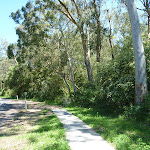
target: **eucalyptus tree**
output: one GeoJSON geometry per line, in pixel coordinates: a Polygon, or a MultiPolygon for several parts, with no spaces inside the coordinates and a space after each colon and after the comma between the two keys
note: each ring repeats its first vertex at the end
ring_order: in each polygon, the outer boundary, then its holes
{"type": "Polygon", "coordinates": [[[18,50],[17,45],[13,44],[9,44],[8,48],[7,49],[7,57],[10,59],[14,59],[16,63],[17,64],[18,64],[17,57],[17,52],[18,50]]]}
{"type": "Polygon", "coordinates": [[[144,95],[146,95],[148,90],[147,87],[147,79],[146,66],[144,50],[141,34],[140,26],[139,21],[136,5],[136,4],[135,0],[126,0],[128,11],[130,19],[132,32],[133,45],[134,49],[135,65],[135,104],[139,105],[143,102],[144,98],[144,95]]]}
{"type": "MultiPolygon", "coordinates": [[[[74,76],[72,68],[72,60],[70,54],[70,50],[72,47],[71,48],[70,43],[71,37],[70,36],[70,32],[69,33],[69,34],[67,34],[62,31],[61,31],[63,38],[60,39],[63,39],[59,42],[61,42],[61,46],[63,46],[60,48],[64,48],[64,53],[65,51],[64,55],[65,53],[64,57],[66,54],[67,57],[65,58],[69,59],[64,61],[68,61],[69,70],[71,79],[73,86],[74,94],[75,96],[77,91],[76,90],[74,76]],[[64,42],[63,40],[64,38],[64,42]]],[[[68,90],[69,90],[69,86],[67,85],[68,86],[68,90]]],[[[66,85],[67,83],[65,79],[66,85]]],[[[67,31],[72,31],[70,30],[69,30],[67,31]]],[[[63,57],[62,59],[64,59],[63,57]]],[[[72,44],[73,46],[73,43],[72,44]]]]}
{"type": "Polygon", "coordinates": [[[4,85],[6,80],[7,74],[9,70],[12,66],[15,66],[15,61],[12,59],[10,59],[3,57],[0,62],[0,80],[1,84],[3,83],[4,85]]]}
{"type": "Polygon", "coordinates": [[[107,4],[106,0],[105,1],[107,12],[109,23],[109,41],[111,49],[112,55],[112,59],[114,59],[113,49],[112,40],[112,25],[111,20],[110,11],[107,5],[107,4]]]}
{"type": "Polygon", "coordinates": [[[84,55],[84,60],[87,71],[88,79],[91,83],[93,81],[93,77],[92,73],[90,60],[89,56],[87,52],[87,46],[86,37],[86,33],[85,26],[86,28],[86,23],[85,19],[88,20],[89,12],[84,12],[86,6],[84,2],[85,1],[76,1],[78,2],[74,1],[76,0],[64,1],[59,0],[56,2],[50,1],[52,2],[46,1],[50,8],[51,7],[52,7],[51,3],[52,4],[53,3],[53,7],[55,7],[59,12],[65,15],[68,19],[69,20],[76,26],[80,33],[82,42],[83,49],[84,55]]]}
{"type": "Polygon", "coordinates": [[[103,28],[101,24],[101,10],[102,0],[98,1],[99,0],[93,0],[92,2],[91,0],[91,5],[89,5],[89,7],[92,12],[90,17],[89,18],[89,22],[90,26],[93,30],[96,35],[95,43],[96,47],[95,45],[96,55],[96,62],[100,62],[100,55],[102,47],[102,32],[103,28]]]}
{"type": "MultiPolygon", "coordinates": [[[[44,11],[39,8],[40,7],[35,7],[32,3],[28,2],[22,9],[17,11],[17,12],[11,14],[12,17],[15,22],[19,24],[19,26],[16,31],[19,37],[17,45],[18,45],[18,52],[17,52],[19,60],[19,65],[21,65],[26,66],[29,71],[29,72],[32,77],[31,83],[33,88],[33,91],[36,91],[36,95],[44,86],[48,86],[49,83],[46,82],[47,76],[48,78],[47,74],[52,73],[56,65],[57,62],[54,58],[52,62],[53,53],[50,53],[49,51],[51,41],[50,40],[50,36],[49,32],[50,30],[48,22],[45,20],[44,11]]],[[[55,49],[55,44],[53,48],[55,49]]]]}
{"type": "Polygon", "coordinates": [[[148,37],[150,40],[150,0],[140,0],[140,1],[142,4],[144,8],[143,9],[139,8],[137,9],[142,10],[145,12],[146,12],[147,16],[147,21],[148,33],[148,37]]]}
{"type": "MultiPolygon", "coordinates": [[[[31,2],[27,3],[25,7],[22,7],[22,9],[17,11],[16,13],[12,13],[12,17],[14,21],[20,24],[19,28],[17,29],[17,33],[19,37],[18,44],[19,49],[18,50],[18,54],[21,59],[20,63],[25,63],[28,68],[29,68],[31,75],[33,74],[32,81],[32,87],[34,86],[33,92],[34,91],[39,91],[43,89],[40,87],[46,86],[48,85],[51,77],[54,78],[54,74],[57,78],[59,76],[64,79],[65,82],[70,92],[70,88],[68,83],[67,82],[66,77],[66,73],[64,68],[66,65],[68,61],[69,63],[69,68],[74,89],[74,93],[76,93],[76,90],[73,75],[73,71],[72,69],[69,51],[65,52],[63,51],[69,48],[67,43],[62,40],[62,37],[58,35],[61,34],[63,30],[65,31],[64,26],[69,24],[68,19],[66,23],[65,24],[63,20],[64,18],[65,17],[60,14],[55,16],[52,14],[56,14],[56,10],[50,9],[49,10],[45,4],[44,6],[44,2],[39,1],[41,2],[35,1],[37,2],[33,5],[31,2]],[[63,42],[65,46],[61,46],[63,42]],[[60,28],[64,28],[62,29],[60,31],[60,28]],[[57,31],[61,33],[58,34],[57,31]],[[49,75],[49,80],[48,78],[49,75]]],[[[62,87],[60,85],[58,89],[62,87]]]]}

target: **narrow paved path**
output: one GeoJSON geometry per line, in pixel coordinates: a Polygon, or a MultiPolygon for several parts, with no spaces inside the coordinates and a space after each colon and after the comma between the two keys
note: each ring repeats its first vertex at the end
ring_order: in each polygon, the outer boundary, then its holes
{"type": "Polygon", "coordinates": [[[71,150],[114,150],[114,148],[107,142],[97,133],[90,127],[78,118],[64,109],[57,108],[53,108],[52,110],[57,116],[63,124],[66,129],[67,133],[67,138],[66,136],[68,143],[69,141],[69,145],[71,148],[71,150]]]}

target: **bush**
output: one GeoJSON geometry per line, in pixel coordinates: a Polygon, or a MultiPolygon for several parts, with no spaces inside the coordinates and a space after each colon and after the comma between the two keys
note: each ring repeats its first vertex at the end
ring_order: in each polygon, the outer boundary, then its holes
{"type": "Polygon", "coordinates": [[[150,145],[147,145],[147,144],[143,142],[141,138],[139,138],[137,142],[137,145],[135,146],[131,146],[130,149],[133,150],[150,150],[150,145]]]}
{"type": "Polygon", "coordinates": [[[74,97],[72,97],[74,100],[75,105],[77,105],[83,107],[92,107],[94,105],[95,101],[95,96],[96,90],[93,84],[92,84],[86,83],[88,84],[84,84],[82,88],[82,91],[79,92],[79,90],[75,96],[71,95],[74,97]]]}
{"type": "Polygon", "coordinates": [[[135,119],[137,121],[143,121],[147,119],[149,115],[149,107],[143,103],[143,104],[139,106],[135,106],[132,104],[128,107],[126,106],[124,107],[125,111],[124,110],[123,116],[128,119],[135,119]]]}
{"type": "Polygon", "coordinates": [[[2,96],[6,95],[5,94],[5,89],[2,89],[1,93],[0,94],[2,96]]]}
{"type": "Polygon", "coordinates": [[[114,107],[119,108],[120,106],[121,110],[125,105],[127,106],[131,103],[133,102],[134,98],[134,65],[132,56],[128,57],[124,57],[124,59],[121,58],[123,58],[122,56],[118,56],[118,58],[116,58],[116,60],[108,62],[107,64],[101,64],[99,67],[99,71],[97,77],[97,83],[99,84],[97,88],[101,91],[97,98],[97,101],[101,101],[102,99],[106,101],[110,104],[116,106],[114,107]]]}
{"type": "Polygon", "coordinates": [[[113,141],[115,145],[116,149],[117,150],[129,150],[130,148],[131,140],[127,135],[121,134],[115,138],[114,139],[113,141]]]}

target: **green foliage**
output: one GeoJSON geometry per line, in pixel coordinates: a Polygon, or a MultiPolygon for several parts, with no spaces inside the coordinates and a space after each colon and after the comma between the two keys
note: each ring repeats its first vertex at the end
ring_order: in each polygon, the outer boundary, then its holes
{"type": "Polygon", "coordinates": [[[0,61],[0,81],[3,81],[3,83],[6,79],[6,77],[10,67],[15,65],[15,64],[14,60],[9,60],[5,58],[2,58],[0,61]]]}
{"type": "Polygon", "coordinates": [[[8,47],[7,52],[7,56],[9,59],[14,58],[14,52],[13,52],[15,48],[14,44],[10,44],[8,47]]]}
{"type": "Polygon", "coordinates": [[[75,105],[81,106],[84,107],[92,107],[95,101],[95,95],[94,97],[96,90],[94,87],[94,85],[90,84],[86,84],[85,86],[84,84],[82,91],[77,92],[77,94],[73,97],[72,97],[75,101],[74,100],[75,105]]]}
{"type": "Polygon", "coordinates": [[[29,87],[29,84],[31,80],[29,72],[26,67],[25,65],[18,65],[18,66],[16,65],[15,67],[11,68],[11,69],[8,74],[6,81],[7,86],[11,89],[15,89],[14,90],[17,94],[19,97],[23,96],[23,93],[26,92],[29,87]]]}
{"type": "Polygon", "coordinates": [[[2,89],[0,93],[0,96],[5,96],[5,89],[2,89]]]}
{"type": "Polygon", "coordinates": [[[66,52],[62,52],[60,56],[61,64],[61,66],[62,68],[67,65],[68,57],[66,52]]]}
{"type": "Polygon", "coordinates": [[[147,72],[148,88],[149,86],[150,88],[150,56],[149,58],[150,52],[150,42],[149,41],[145,41],[147,42],[144,42],[144,45],[146,58],[147,72]]]}
{"type": "Polygon", "coordinates": [[[147,145],[147,144],[143,142],[141,138],[140,137],[137,141],[137,145],[136,146],[134,145],[135,146],[130,146],[130,149],[133,150],[149,150],[150,149],[150,145],[147,145]]]}
{"type": "Polygon", "coordinates": [[[58,97],[60,96],[61,98],[62,92],[61,88],[62,80],[60,80],[59,76],[58,76],[54,75],[56,76],[52,76],[45,78],[47,79],[41,82],[41,86],[39,90],[40,91],[35,91],[37,92],[35,96],[40,98],[41,99],[46,100],[50,99],[48,100],[53,100],[58,97]]]}
{"type": "Polygon", "coordinates": [[[127,120],[122,116],[121,115],[117,116],[111,112],[108,111],[104,108],[102,109],[77,107],[68,107],[67,110],[78,117],[93,128],[97,132],[106,140],[110,142],[116,146],[116,149],[131,150],[148,150],[145,148],[149,148],[150,144],[149,138],[150,132],[149,128],[149,124],[147,124],[147,120],[145,123],[144,121],[140,122],[137,121],[132,119],[133,120],[127,120]],[[139,138],[143,139],[141,140],[143,141],[139,141],[139,138]]]}
{"type": "Polygon", "coordinates": [[[98,70],[95,81],[93,84],[87,84],[86,82],[84,85],[82,81],[82,88],[77,94],[76,100],[76,104],[79,104],[79,106],[90,107],[100,107],[98,108],[104,107],[109,109],[107,110],[113,109],[117,111],[119,111],[119,107],[121,110],[125,106],[129,106],[134,100],[134,67],[133,54],[133,50],[131,49],[126,50],[126,47],[123,47],[122,50],[118,56],[112,61],[107,61],[107,63],[102,63],[97,66],[97,70],[98,70]]]}
{"type": "Polygon", "coordinates": [[[17,92],[12,89],[8,89],[7,88],[3,89],[1,94],[0,95],[4,96],[8,98],[11,98],[16,99],[16,96],[17,92]]]}
{"type": "Polygon", "coordinates": [[[14,90],[17,94],[20,97],[24,97],[24,92],[25,92],[29,93],[27,95],[28,98],[32,98],[33,97],[45,100],[53,100],[57,97],[62,95],[61,87],[62,81],[61,79],[57,74],[48,76],[47,75],[45,72],[44,67],[41,71],[41,76],[36,76],[38,75],[33,73],[35,72],[30,72],[26,65],[19,65],[13,68],[12,68],[8,74],[6,82],[7,86],[11,89],[15,89],[14,90]]]}
{"type": "Polygon", "coordinates": [[[129,106],[128,105],[133,102],[134,98],[134,70],[133,53],[132,49],[127,50],[127,49],[123,47],[122,50],[118,56],[112,61],[108,61],[107,64],[101,64],[99,67],[99,71],[97,75],[97,83],[99,90],[100,88],[99,99],[96,100],[100,102],[104,99],[105,97],[105,101],[106,101],[112,105],[115,105],[119,107],[123,107],[125,105],[129,106]]]}
{"type": "Polygon", "coordinates": [[[24,136],[23,139],[28,139],[28,146],[24,149],[36,149],[40,150],[50,149],[65,150],[69,150],[69,148],[68,144],[65,139],[65,130],[63,129],[63,125],[61,124],[59,120],[56,116],[57,115],[53,115],[46,117],[43,119],[38,120],[36,123],[37,129],[32,131],[33,132],[27,133],[27,136],[24,136]]]}
{"type": "Polygon", "coordinates": [[[124,116],[124,117],[130,120],[130,119],[134,119],[138,121],[145,121],[148,117],[150,113],[149,106],[146,106],[144,102],[143,104],[139,106],[134,106],[132,103],[129,107],[125,106],[124,109],[125,107],[124,116]]]}
{"type": "Polygon", "coordinates": [[[127,136],[123,134],[121,134],[119,135],[113,139],[113,143],[115,144],[116,150],[129,150],[130,145],[131,143],[131,139],[127,136]]]}
{"type": "MultiPolygon", "coordinates": [[[[69,1],[64,1],[64,7],[61,3],[53,1],[42,1],[37,0],[35,3],[29,2],[21,9],[11,15],[12,19],[21,25],[17,28],[16,32],[19,37],[16,50],[17,50],[16,55],[18,63],[9,73],[6,81],[8,87],[14,91],[21,97],[26,90],[28,98],[35,98],[43,101],[47,100],[49,101],[57,99],[62,103],[62,96],[68,97],[73,90],[72,79],[70,71],[71,68],[77,90],[77,94],[72,96],[72,104],[84,107],[96,107],[104,109],[108,111],[120,113],[125,109],[126,116],[139,115],[138,112],[143,110],[133,107],[127,107],[134,102],[134,86],[135,82],[134,73],[135,68],[131,31],[129,24],[129,18],[126,10],[122,10],[122,6],[114,12],[110,18],[114,27],[112,31],[112,41],[113,49],[110,49],[108,37],[109,31],[104,22],[100,19],[98,24],[98,19],[100,18],[101,14],[100,8],[103,2],[95,1],[96,6],[93,2],[84,4],[84,1],[79,1],[75,3],[69,3],[69,1]],[[87,77],[87,73],[85,60],[86,50],[90,49],[90,58],[93,75],[93,83],[88,84],[87,77]],[[97,42],[101,42],[100,49],[101,52],[100,57],[100,63],[95,60],[96,56],[97,42]],[[88,39],[87,32],[87,26],[89,29],[89,46],[87,43],[88,39]],[[65,4],[70,14],[68,14],[69,18],[66,17],[68,12],[65,12],[65,4]],[[68,56],[71,60],[70,68],[69,69],[68,61],[68,56]],[[84,32],[84,39],[81,39],[81,32],[84,32]],[[113,51],[115,58],[111,60],[112,51],[113,51]],[[77,6],[79,9],[80,15],[76,13],[77,6]],[[83,53],[83,45],[87,47],[83,53]],[[68,83],[64,82],[63,83],[64,77],[68,83]],[[100,31],[99,40],[98,38],[98,34],[100,31]],[[85,45],[81,43],[85,41],[85,45]],[[98,30],[97,26],[101,27],[98,30]]],[[[150,86],[150,79],[149,42],[145,42],[146,55],[147,59],[148,83],[150,86]]],[[[8,47],[9,56],[13,56],[13,44],[8,47]]]]}

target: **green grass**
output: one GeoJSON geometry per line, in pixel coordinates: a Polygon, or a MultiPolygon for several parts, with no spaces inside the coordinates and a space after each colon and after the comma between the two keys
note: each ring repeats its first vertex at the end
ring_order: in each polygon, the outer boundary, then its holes
{"type": "Polygon", "coordinates": [[[75,107],[71,108],[65,108],[70,112],[78,117],[93,128],[94,128],[96,132],[97,132],[106,140],[113,143],[117,150],[119,150],[119,146],[123,150],[123,149],[128,150],[132,149],[133,150],[146,150],[150,149],[150,129],[148,125],[146,123],[142,122],[137,122],[133,120],[128,121],[122,116],[118,116],[107,114],[107,112],[105,112],[105,110],[98,111],[91,109],[75,107]]]}
{"type": "Polygon", "coordinates": [[[67,142],[65,138],[65,129],[64,131],[63,126],[60,122],[56,116],[56,115],[53,114],[53,115],[47,117],[43,119],[38,120],[36,124],[36,129],[28,133],[27,134],[20,137],[23,140],[28,141],[26,147],[25,145],[24,150],[29,150],[27,149],[34,150],[69,150],[69,147],[67,142]]]}
{"type": "Polygon", "coordinates": [[[44,115],[50,110],[46,109],[43,109],[40,113],[40,115],[44,115]]]}
{"type": "MultiPolygon", "coordinates": [[[[46,113],[50,110],[45,109],[44,108],[38,116],[37,115],[38,120],[31,123],[28,122],[26,126],[26,124],[19,124],[16,126],[10,129],[11,130],[11,134],[9,130],[4,135],[0,136],[0,140],[3,144],[2,146],[0,143],[0,150],[4,149],[8,149],[23,150],[69,150],[70,148],[68,145],[65,134],[66,134],[66,130],[64,129],[62,124],[59,120],[55,114],[46,115],[46,113]],[[24,134],[23,130],[26,130],[24,134]],[[20,130],[21,132],[18,131],[20,130]]],[[[24,117],[25,113],[20,116],[20,117],[24,117]]]]}
{"type": "Polygon", "coordinates": [[[6,96],[1,96],[0,94],[0,98],[6,98],[6,96]]]}

